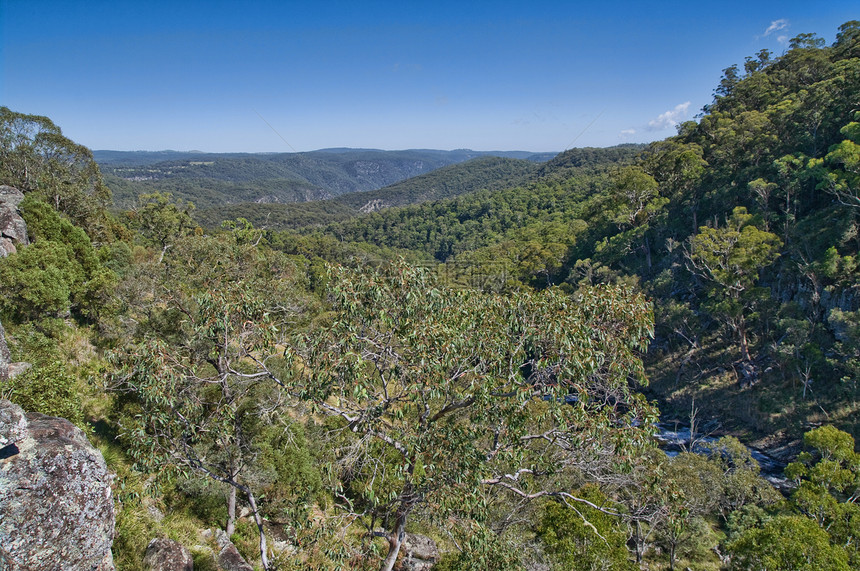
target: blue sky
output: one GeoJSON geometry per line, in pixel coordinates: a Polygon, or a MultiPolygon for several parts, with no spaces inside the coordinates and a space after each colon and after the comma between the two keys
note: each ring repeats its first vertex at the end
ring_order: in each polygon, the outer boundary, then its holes
{"type": "Polygon", "coordinates": [[[849,1],[597,2],[405,2],[250,1],[244,2],[0,0],[0,103],[16,111],[50,116],[71,139],[95,149],[284,152],[340,147],[558,151],[575,146],[603,146],[660,139],[673,134],[676,121],[690,119],[709,101],[723,69],[766,47],[779,56],[788,38],[810,31],[832,43],[840,23],[860,17],[856,0],[849,1]]]}

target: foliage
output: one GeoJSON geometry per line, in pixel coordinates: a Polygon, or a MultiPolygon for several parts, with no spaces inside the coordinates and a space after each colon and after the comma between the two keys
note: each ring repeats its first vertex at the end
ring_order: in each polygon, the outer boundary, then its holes
{"type": "Polygon", "coordinates": [[[170,194],[155,193],[140,195],[136,208],[126,213],[129,227],[137,231],[140,237],[160,248],[163,253],[178,239],[188,234],[194,230],[195,226],[192,221],[190,214],[194,207],[192,203],[173,202],[170,194]]]}
{"type": "MultiPolygon", "coordinates": [[[[812,159],[809,163],[810,168],[818,170],[818,176],[822,179],[817,188],[822,189],[835,195],[841,203],[854,208],[860,208],[860,122],[850,122],[839,131],[847,138],[831,146],[827,155],[821,159],[812,159]]],[[[860,118],[859,112],[856,118],[860,118]]]]}
{"type": "MultiPolygon", "coordinates": [[[[629,553],[626,546],[627,534],[618,517],[609,515],[586,505],[577,508],[578,514],[561,502],[550,501],[545,504],[543,514],[537,526],[537,534],[543,542],[555,568],[562,569],[605,570],[630,570],[636,568],[629,560],[629,553]]],[[[575,494],[599,506],[607,505],[607,497],[597,488],[593,486],[579,491],[575,494]]]]}
{"type": "Polygon", "coordinates": [[[782,243],[776,235],[758,229],[744,207],[736,207],[724,228],[700,227],[700,233],[691,237],[689,250],[686,255],[691,273],[711,282],[708,292],[708,308],[710,312],[724,320],[739,337],[742,361],[751,362],[747,328],[747,322],[757,307],[769,298],[769,290],[755,287],[761,270],[773,263],[778,257],[782,243]]]}
{"type": "Polygon", "coordinates": [[[765,522],[762,527],[751,528],[728,546],[728,551],[732,558],[731,569],[786,569],[810,571],[828,570],[837,571],[850,569],[845,552],[829,544],[827,533],[809,519],[801,516],[781,516],[765,522]]]}
{"type": "MultiPolygon", "coordinates": [[[[607,149],[603,155],[574,149],[541,166],[536,179],[508,189],[474,192],[446,200],[385,210],[328,225],[323,232],[336,241],[404,249],[446,264],[457,284],[469,286],[469,275],[492,275],[495,291],[567,283],[573,290],[582,283],[633,283],[655,298],[657,314],[676,321],[656,323],[659,335],[655,348],[677,351],[683,348],[687,371],[705,372],[689,390],[705,392],[703,386],[714,381],[725,339],[719,328],[727,327],[736,337],[742,385],[767,380],[779,403],[752,402],[752,409],[781,410],[773,417],[728,406],[733,394],[707,400],[713,414],[725,414],[755,430],[767,430],[770,420],[795,427],[825,410],[848,420],[857,409],[856,358],[852,347],[838,339],[827,318],[830,311],[856,312],[858,210],[850,206],[855,185],[855,108],[860,80],[856,25],[848,21],[834,46],[826,47],[813,35],[799,35],[785,54],[776,57],[765,49],[738,66],[729,66],[702,118],[679,125],[678,135],[648,146],[639,161],[629,164],[637,149],[607,149]],[[726,267],[714,273],[704,267],[721,256],[724,249],[726,267]],[[803,335],[795,334],[795,324],[806,322],[803,335]],[[729,249],[736,237],[746,243],[729,249]]],[[[656,395],[667,399],[684,376],[673,370],[655,384],[656,395]]],[[[655,350],[652,364],[665,355],[655,350]]]]}
{"type": "Polygon", "coordinates": [[[40,315],[61,315],[71,310],[88,317],[98,317],[107,307],[106,299],[109,291],[115,286],[116,276],[111,270],[102,267],[88,235],[47,204],[29,196],[20,204],[33,243],[0,261],[0,291],[4,293],[0,306],[18,319],[33,319],[40,315]]]}
{"type": "Polygon", "coordinates": [[[4,382],[0,379],[0,395],[16,403],[24,410],[67,419],[80,428],[88,431],[80,397],[81,391],[75,376],[67,372],[61,363],[55,362],[48,365],[32,367],[24,373],[4,382]]]}
{"type": "Polygon", "coordinates": [[[472,522],[467,526],[457,526],[454,536],[458,541],[459,549],[455,552],[444,555],[439,563],[432,568],[442,571],[481,571],[487,569],[503,571],[514,571],[522,568],[522,563],[513,546],[507,543],[491,530],[477,522],[472,522]]]}
{"type": "Polygon", "coordinates": [[[643,565],[710,567],[760,568],[860,568],[856,437],[860,340],[857,295],[860,223],[856,209],[860,24],[848,21],[831,47],[809,33],[798,35],[780,57],[764,50],[725,71],[711,104],[670,138],[645,147],[573,149],[544,164],[487,157],[382,189],[311,204],[269,204],[264,201],[322,198],[364,176],[369,189],[405,174],[417,156],[439,165],[450,159],[429,151],[394,153],[387,164],[371,151],[218,157],[168,154],[105,167],[126,212],[127,230],[103,210],[109,197],[88,151],[67,140],[49,119],[0,110],[0,180],[26,191],[21,208],[34,243],[0,261],[0,303],[14,355],[36,366],[2,388],[30,408],[81,419],[88,378],[101,368],[120,390],[87,410],[112,448],[106,455],[119,474],[115,492],[120,505],[116,562],[126,568],[139,567],[143,535],[153,530],[190,541],[196,527],[228,524],[248,554],[276,526],[296,550],[279,556],[281,566],[305,569],[393,567],[402,531],[429,533],[449,549],[439,568],[522,568],[547,557],[557,566],[626,566],[628,556],[643,565]],[[783,501],[765,484],[748,449],[730,437],[668,457],[649,446],[655,407],[636,393],[641,387],[660,400],[666,414],[686,413],[691,398],[733,433],[790,440],[809,422],[828,422],[803,438],[806,449],[786,471],[798,487],[783,501]],[[742,373],[756,386],[738,388],[729,370],[738,357],[725,329],[736,335],[742,373]],[[161,525],[148,517],[141,502],[151,500],[172,511],[161,525]],[[649,385],[641,360],[653,331],[649,385]],[[237,501],[250,505],[254,522],[235,515],[237,501]],[[226,209],[241,217],[215,229],[226,209]],[[193,479],[169,481],[180,469],[193,479]],[[386,204],[403,206],[358,215],[386,204]],[[205,232],[192,219],[210,220],[205,232]],[[191,211],[191,199],[209,212],[191,211]]]}
{"type": "Polygon", "coordinates": [[[857,545],[860,540],[860,507],[856,504],[860,491],[860,455],[855,450],[855,441],[850,435],[831,426],[823,426],[805,433],[803,441],[807,450],[799,455],[797,461],[790,464],[786,469],[786,475],[796,480],[798,486],[792,494],[792,501],[799,511],[814,521],[826,531],[834,545],[843,547],[853,566],[860,563],[860,550],[857,545]]]}
{"type": "Polygon", "coordinates": [[[642,444],[647,433],[639,423],[651,419],[652,409],[630,389],[630,380],[644,381],[638,351],[644,350],[651,332],[649,304],[619,288],[595,288],[572,299],[555,289],[540,294],[524,292],[507,297],[439,287],[430,273],[399,263],[364,272],[340,268],[333,269],[329,287],[334,313],[330,325],[303,338],[294,359],[299,397],[315,404],[317,412],[342,418],[343,429],[358,436],[343,452],[340,477],[353,482],[344,509],[370,512],[388,522],[392,546],[389,558],[396,557],[400,535],[413,508],[428,501],[441,516],[447,509],[472,504],[476,488],[486,486],[516,495],[538,497],[557,492],[543,488],[542,480],[575,462],[576,450],[607,449],[617,453],[620,461],[642,444]]]}
{"type": "Polygon", "coordinates": [[[284,412],[275,405],[281,399],[277,385],[260,383],[269,376],[264,362],[272,355],[285,327],[297,311],[294,294],[288,293],[298,277],[294,266],[273,252],[264,258],[248,240],[251,227],[236,225],[234,231],[216,238],[192,236],[178,243],[161,265],[161,298],[144,323],[143,338],[112,354],[114,385],[126,397],[128,410],[122,423],[130,453],[142,470],[166,465],[193,472],[229,486],[228,533],[233,531],[237,491],[243,495],[250,505],[259,530],[263,563],[267,567],[262,519],[254,496],[263,486],[261,471],[273,469],[277,478],[279,457],[269,448],[278,440],[264,430],[267,424],[277,425],[284,412]],[[267,459],[261,467],[257,463],[261,454],[267,459]]]}

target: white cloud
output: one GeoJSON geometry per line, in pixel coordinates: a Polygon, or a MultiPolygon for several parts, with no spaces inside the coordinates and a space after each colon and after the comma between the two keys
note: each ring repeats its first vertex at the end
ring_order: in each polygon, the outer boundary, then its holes
{"type": "Polygon", "coordinates": [[[625,129],[620,131],[619,134],[619,138],[626,140],[631,138],[632,136],[636,134],[636,129],[625,129]]]}
{"type": "Polygon", "coordinates": [[[781,44],[786,45],[788,44],[789,39],[787,35],[781,35],[777,37],[777,41],[781,44]]]}
{"type": "Polygon", "coordinates": [[[779,19],[771,22],[771,23],[762,36],[767,36],[774,32],[779,31],[785,29],[789,26],[789,21],[786,19],[779,19]]]}
{"type": "Polygon", "coordinates": [[[661,131],[673,127],[682,121],[687,115],[691,102],[688,101],[678,105],[673,109],[663,113],[656,119],[649,121],[647,128],[650,131],[661,131]]]}

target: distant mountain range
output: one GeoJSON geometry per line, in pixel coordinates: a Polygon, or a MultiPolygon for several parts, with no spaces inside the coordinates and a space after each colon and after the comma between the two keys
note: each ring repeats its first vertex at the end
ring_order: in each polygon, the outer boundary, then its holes
{"type": "Polygon", "coordinates": [[[352,192],[329,199],[297,203],[263,204],[250,202],[225,204],[197,209],[193,215],[204,227],[217,227],[223,220],[241,217],[252,222],[255,226],[273,229],[295,229],[312,226],[321,226],[389,208],[454,198],[478,191],[493,191],[518,187],[537,180],[571,176],[573,171],[591,167],[628,163],[643,149],[644,145],[624,145],[610,148],[575,148],[556,155],[552,160],[540,163],[525,159],[485,156],[439,168],[430,172],[406,179],[376,190],[352,192]]]}
{"type": "Polygon", "coordinates": [[[325,149],[306,153],[207,153],[191,151],[123,151],[98,150],[93,153],[114,193],[115,206],[122,208],[131,207],[138,195],[154,191],[169,192],[177,198],[194,202],[200,209],[239,203],[289,203],[328,199],[348,193],[375,190],[450,165],[488,156],[527,161],[534,164],[551,160],[557,153],[532,153],[524,151],[475,151],[464,149],[449,151],[419,149],[415,150],[387,151],[368,149],[325,149]]]}

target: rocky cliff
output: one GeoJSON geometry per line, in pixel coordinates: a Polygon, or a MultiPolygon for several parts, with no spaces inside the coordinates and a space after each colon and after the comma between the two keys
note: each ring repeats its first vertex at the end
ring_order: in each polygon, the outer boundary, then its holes
{"type": "Polygon", "coordinates": [[[18,210],[18,206],[24,197],[23,193],[14,187],[3,185],[0,188],[0,257],[4,257],[17,251],[16,244],[25,245],[29,243],[26,225],[18,210]]]}
{"type": "Polygon", "coordinates": [[[110,571],[114,569],[111,551],[115,520],[111,489],[112,477],[100,452],[91,445],[82,431],[66,420],[35,413],[25,414],[16,404],[0,399],[0,569],[7,571],[110,571]]]}

